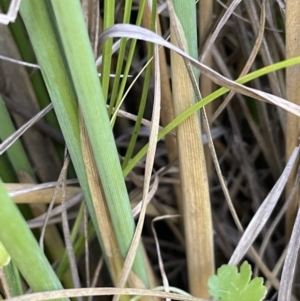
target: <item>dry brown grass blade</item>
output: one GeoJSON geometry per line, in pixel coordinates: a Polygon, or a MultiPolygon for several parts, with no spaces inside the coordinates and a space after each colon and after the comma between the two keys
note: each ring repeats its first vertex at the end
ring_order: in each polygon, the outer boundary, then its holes
{"type": "Polygon", "coordinates": [[[83,0],[82,2],[82,6],[85,19],[85,22],[87,25],[88,30],[91,43],[93,50],[94,55],[95,59],[97,57],[98,47],[98,39],[100,24],[100,9],[98,1],[96,0],[88,1],[90,0],[83,0]]]}
{"type": "MultiPolygon", "coordinates": [[[[38,217],[28,220],[27,221],[28,226],[32,229],[37,228],[43,227],[46,222],[44,221],[47,220],[47,225],[49,225],[55,223],[60,223],[62,219],[61,220],[61,215],[63,211],[62,205],[57,205],[59,206],[55,206],[49,213],[49,210],[45,213],[39,215],[38,217]]],[[[73,207],[81,202],[83,198],[83,194],[79,193],[70,199],[69,198],[65,204],[65,208],[69,209],[73,207]]],[[[71,220],[71,218],[76,218],[77,214],[71,213],[69,216],[71,220]]]]}
{"type": "Polygon", "coordinates": [[[273,210],[283,190],[289,176],[294,166],[299,154],[299,147],[294,149],[294,150],[281,176],[260,207],[253,218],[245,231],[229,262],[231,264],[238,264],[254,241],[261,230],[267,221],[273,210]]]}
{"type": "MultiPolygon", "coordinates": [[[[252,1],[248,1],[244,3],[248,13],[254,32],[257,34],[257,33],[259,29],[259,17],[257,11],[257,5],[252,1]]],[[[261,54],[264,64],[265,65],[269,65],[273,63],[274,63],[273,54],[273,52],[277,50],[276,49],[272,49],[269,45],[266,38],[264,36],[262,43],[262,47],[261,54]]],[[[270,83],[271,89],[273,94],[282,97],[283,93],[284,92],[280,90],[281,85],[279,83],[276,73],[269,73],[268,76],[270,83]]]]}
{"type": "MultiPolygon", "coordinates": [[[[151,217],[156,217],[160,215],[160,213],[158,209],[150,202],[147,207],[147,211],[146,214],[151,217]]],[[[170,214],[170,215],[174,215],[177,214],[177,209],[176,211],[173,207],[161,204],[160,204],[164,211],[170,214]]],[[[137,215],[137,212],[136,214],[135,209],[138,205],[139,207],[140,202],[136,201],[132,202],[131,201],[131,205],[133,209],[133,215],[137,215]]]]}
{"type": "Polygon", "coordinates": [[[31,127],[47,114],[53,108],[52,104],[49,104],[49,105],[38,113],[32,118],[24,124],[9,137],[6,139],[1,143],[0,144],[0,155],[4,153],[13,143],[17,140],[31,127]]]}
{"type": "MultiPolygon", "coordinates": [[[[126,281],[130,273],[131,269],[140,241],[145,217],[147,204],[148,199],[152,198],[153,194],[149,191],[150,187],[151,178],[155,156],[159,126],[160,112],[161,98],[160,73],[159,62],[158,45],[155,45],[154,50],[154,94],[154,101],[152,115],[152,124],[149,141],[149,147],[146,158],[145,171],[145,180],[143,186],[143,190],[142,205],[140,214],[132,242],[129,249],[125,260],[123,269],[117,284],[117,287],[124,287],[126,281]]],[[[156,191],[158,184],[158,180],[156,176],[155,181],[153,186],[151,190],[156,191]]],[[[119,301],[119,296],[115,296],[112,301],[119,301]]]]}
{"type": "MultiPolygon", "coordinates": [[[[44,184],[38,185],[34,184],[14,183],[6,183],[5,186],[9,194],[13,196],[13,200],[17,203],[22,204],[26,204],[41,203],[45,204],[49,203],[52,197],[55,188],[40,188],[40,190],[34,190],[38,187],[44,187],[44,184]]],[[[78,187],[66,187],[66,199],[69,199],[81,192],[81,189],[78,187]]],[[[59,191],[54,201],[56,204],[61,203],[62,193],[59,191]]]]}
{"type": "MultiPolygon", "coordinates": [[[[141,199],[143,200],[133,209],[133,215],[141,214],[142,218],[140,216],[139,221],[142,220],[141,224],[137,224],[136,230],[124,264],[123,269],[118,282],[117,287],[124,287],[127,277],[129,283],[136,281],[135,285],[141,287],[145,287],[134,274],[131,270],[131,267],[136,253],[136,249],[139,245],[140,241],[142,228],[147,210],[147,206],[148,204],[154,196],[159,184],[158,177],[156,176],[153,184],[145,199],[141,199]]],[[[151,287],[155,286],[156,282],[155,276],[153,274],[151,266],[149,261],[146,262],[147,265],[151,287]]],[[[115,296],[115,300],[118,301],[118,296],[115,296]]],[[[146,254],[145,250],[142,251],[146,254]]]]}
{"type": "Polygon", "coordinates": [[[226,10],[220,21],[218,23],[216,28],[209,39],[207,41],[205,46],[204,44],[204,49],[202,54],[201,55],[201,62],[205,62],[206,59],[208,54],[210,53],[213,46],[222,28],[223,28],[227,21],[233,13],[238,4],[242,1],[240,0],[233,0],[230,5],[226,10]]]}
{"type": "MultiPolygon", "coordinates": [[[[239,77],[246,75],[249,71],[256,57],[261,45],[263,37],[265,26],[265,1],[263,1],[262,5],[262,9],[260,19],[260,24],[257,38],[254,45],[250,55],[239,77]]],[[[235,94],[232,90],[226,97],[214,114],[212,118],[213,122],[215,120],[225,108],[235,94]]]]}
{"type": "Polygon", "coordinates": [[[125,296],[138,296],[164,298],[169,298],[173,300],[188,301],[208,301],[207,299],[197,298],[192,296],[173,293],[162,292],[153,290],[126,288],[128,289],[112,288],[83,288],[79,289],[70,289],[50,291],[41,293],[37,293],[26,295],[15,297],[17,298],[5,299],[8,301],[37,301],[52,300],[67,297],[90,296],[110,296],[114,295],[125,296]]]}
{"type": "MultiPolygon", "coordinates": [[[[300,53],[300,38],[299,33],[300,27],[299,23],[300,7],[298,1],[291,1],[286,2],[286,58],[290,58],[300,53]]],[[[300,87],[299,83],[300,73],[300,66],[289,67],[286,71],[286,94],[288,99],[292,102],[299,105],[300,103],[300,87]]],[[[288,158],[296,145],[299,145],[299,137],[300,123],[299,118],[289,113],[286,115],[286,158],[288,158]]],[[[299,193],[297,193],[286,213],[286,235],[287,239],[290,237],[293,227],[299,202],[299,193]]],[[[296,169],[294,169],[293,174],[287,185],[286,193],[289,195],[296,177],[296,169]]]]}
{"type": "Polygon", "coordinates": [[[54,128],[43,120],[42,117],[48,113],[53,107],[52,104],[47,105],[46,107],[37,114],[33,114],[27,110],[26,106],[21,105],[13,102],[4,95],[2,95],[6,108],[10,111],[12,111],[26,119],[28,122],[18,129],[18,132],[22,128],[26,126],[27,124],[29,128],[29,121],[35,122],[35,127],[45,134],[46,135],[55,142],[59,143],[60,145],[64,145],[65,143],[63,136],[59,130],[54,128]],[[41,119],[36,122],[35,119],[41,119]]]}
{"type": "Polygon", "coordinates": [[[118,247],[117,241],[115,235],[108,208],[107,207],[102,189],[102,185],[95,167],[96,165],[91,148],[89,140],[83,120],[81,113],[80,115],[81,131],[82,147],[83,157],[85,161],[85,166],[90,190],[97,219],[99,229],[101,230],[101,237],[107,260],[109,266],[110,274],[114,283],[116,283],[119,276],[121,272],[123,265],[123,259],[118,247]]]}
{"type": "MultiPolygon", "coordinates": [[[[164,268],[163,261],[161,254],[160,247],[157,235],[154,224],[157,221],[180,217],[180,215],[174,215],[176,216],[168,215],[163,215],[165,216],[160,216],[153,219],[151,223],[151,227],[155,242],[158,259],[160,272],[162,279],[163,285],[165,289],[166,292],[169,292],[169,282],[164,268]]],[[[170,301],[169,297],[168,299],[167,297],[166,301],[170,301]]]]}
{"type": "Polygon", "coordinates": [[[280,286],[278,294],[278,300],[291,300],[292,288],[293,282],[293,278],[296,268],[297,259],[300,245],[300,208],[298,211],[295,222],[291,237],[288,248],[284,265],[282,273],[280,286]]]}
{"type": "MultiPolygon", "coordinates": [[[[61,204],[62,208],[62,226],[65,244],[69,262],[71,275],[72,275],[73,285],[74,288],[80,288],[81,286],[77,264],[73,246],[72,242],[70,229],[68,221],[68,217],[66,209],[66,193],[65,193],[67,173],[68,166],[70,162],[70,157],[67,152],[67,149],[65,149],[65,158],[64,162],[58,181],[61,187],[57,187],[57,189],[62,191],[62,200],[61,204]]],[[[43,241],[43,236],[46,230],[47,221],[46,219],[41,232],[40,241],[40,246],[43,241]]],[[[78,301],[82,301],[82,298],[78,298],[78,301]]],[[[49,205],[49,210],[51,210],[50,207],[49,205]]]]}
{"type": "MultiPolygon", "coordinates": [[[[204,42],[207,38],[211,30],[213,17],[213,0],[204,0],[199,2],[198,16],[199,24],[198,23],[199,31],[199,42],[200,46],[199,49],[202,49],[204,42]]],[[[200,76],[200,92],[202,97],[206,97],[213,92],[213,82],[205,76],[200,76]]],[[[206,162],[208,177],[209,181],[211,180],[213,168],[212,163],[212,159],[210,153],[209,146],[204,147],[206,162]]],[[[207,118],[207,120],[210,127],[212,123],[212,118],[214,107],[214,102],[205,106],[205,111],[207,118]]],[[[212,67],[213,61],[211,52],[209,52],[204,58],[202,62],[206,64],[207,66],[212,67]]]]}
{"type": "MultiPolygon", "coordinates": [[[[234,138],[233,149],[234,155],[241,164],[241,169],[242,173],[247,180],[250,190],[251,194],[251,198],[255,207],[258,207],[263,196],[259,188],[259,184],[257,178],[252,175],[256,173],[252,162],[249,162],[251,157],[242,141],[242,131],[239,126],[236,113],[235,115],[231,104],[227,106],[227,112],[233,133],[234,138]]],[[[263,137],[260,132],[258,126],[251,117],[242,95],[238,94],[237,97],[242,107],[243,111],[256,138],[260,147],[261,147],[263,151],[265,150],[264,154],[268,155],[267,145],[266,144],[263,137]]],[[[228,66],[224,62],[224,61],[216,49],[213,49],[213,53],[217,64],[222,73],[229,78],[232,78],[228,66]]]]}
{"type": "Polygon", "coordinates": [[[114,37],[127,37],[134,38],[151,42],[161,45],[170,49],[174,51],[186,59],[194,66],[200,70],[202,74],[210,78],[212,81],[221,86],[227,87],[227,88],[250,97],[264,102],[268,102],[284,109],[300,117],[300,106],[286,100],[280,97],[255,89],[250,88],[228,79],[205,65],[192,58],[188,54],[172,44],[166,41],[161,37],[154,33],[144,28],[139,27],[134,25],[126,24],[117,24],[104,31],[101,35],[99,39],[99,43],[102,44],[106,39],[114,37]]]}
{"type": "MultiPolygon", "coordinates": [[[[183,212],[184,226],[186,246],[189,286],[191,294],[200,297],[209,297],[207,283],[208,278],[214,273],[214,265],[213,236],[211,214],[209,191],[204,150],[201,137],[201,126],[198,114],[194,114],[177,127],[177,141],[182,190],[183,212]]],[[[171,64],[173,95],[173,104],[176,117],[196,102],[198,97],[193,82],[193,73],[188,63],[183,60],[181,56],[172,52],[171,55],[171,64]]],[[[170,3],[168,2],[172,26],[171,27],[171,42],[182,47],[186,50],[186,44],[183,31],[170,3]]]]}
{"type": "MultiPolygon", "coordinates": [[[[245,116],[258,143],[271,170],[274,179],[276,180],[280,175],[281,169],[281,165],[276,158],[277,156],[275,152],[274,148],[270,147],[272,144],[272,142],[268,143],[270,139],[269,135],[265,134],[266,130],[264,126],[265,122],[266,121],[262,121],[263,125],[260,127],[258,123],[254,119],[244,98],[240,94],[236,94],[243,111],[244,116],[245,116]]],[[[263,34],[265,13],[264,5],[262,5],[262,9],[261,13],[260,24],[257,38],[254,46],[248,59],[248,61],[243,70],[241,75],[242,75],[248,72],[258,51],[263,38],[263,34]]],[[[231,78],[228,65],[224,64],[224,60],[217,50],[218,49],[213,49],[214,58],[219,68],[221,69],[223,74],[229,78],[231,78]]],[[[231,91],[219,108],[213,117],[216,118],[219,114],[225,107],[225,105],[230,99],[234,94],[233,91],[231,91]]],[[[242,35],[243,32],[243,36],[247,34],[246,28],[244,28],[244,24],[240,22],[238,25],[242,35]]],[[[246,48],[250,49],[250,42],[244,36],[245,45],[249,44],[246,48]]],[[[263,112],[265,109],[265,105],[260,103],[257,105],[263,105],[260,111],[261,117],[263,112]]]]}
{"type": "MultiPolygon", "coordinates": [[[[165,50],[162,46],[159,50],[160,69],[161,89],[161,123],[163,127],[169,124],[174,118],[174,111],[172,101],[172,95],[170,83],[168,65],[165,52],[165,50]]],[[[178,156],[177,145],[175,136],[167,135],[165,138],[165,142],[167,150],[169,162],[174,161],[178,156]]],[[[180,212],[182,212],[181,188],[181,184],[174,184],[174,188],[177,202],[180,212]]],[[[147,6],[144,14],[143,23],[146,28],[150,28],[151,14],[151,9],[147,6]]],[[[160,21],[157,15],[157,33],[162,36],[160,21]]],[[[179,173],[171,175],[179,181],[180,177],[179,173]]]]}
{"type": "MultiPolygon", "coordinates": [[[[53,195],[56,182],[50,182],[52,183],[38,184],[10,183],[6,183],[4,184],[8,193],[13,199],[15,203],[20,204],[29,204],[36,203],[47,204],[50,202],[53,195]]],[[[81,188],[77,187],[66,187],[65,193],[66,195],[66,199],[70,199],[76,196],[81,192],[81,188]]],[[[154,205],[150,202],[147,207],[146,214],[148,216],[155,217],[159,216],[159,212],[154,205]]],[[[137,216],[141,209],[141,203],[137,200],[132,200],[131,205],[133,209],[133,216],[137,216]]],[[[160,204],[164,212],[173,215],[177,213],[177,210],[170,206],[162,204],[160,204]]],[[[61,202],[62,194],[59,190],[54,200],[54,204],[60,204],[61,202]]],[[[70,183],[77,182],[78,181],[73,181],[70,183]]]]}
{"type": "MultiPolygon", "coordinates": [[[[297,190],[300,173],[300,169],[298,167],[297,179],[291,192],[291,193],[288,198],[284,204],[281,208],[275,219],[272,222],[268,230],[264,236],[262,243],[259,250],[259,255],[262,259],[264,254],[264,253],[271,239],[272,234],[274,234],[275,230],[285,213],[297,190]]],[[[256,276],[258,272],[256,269],[254,273],[256,276]]]]}
{"type": "MultiPolygon", "coordinates": [[[[286,259],[287,248],[287,246],[283,251],[275,266],[272,271],[272,274],[276,277],[282,271],[282,267],[284,263],[285,257],[286,259]]],[[[268,292],[272,285],[268,279],[265,283],[265,287],[266,285],[268,292]]],[[[279,282],[278,284],[277,291],[279,290],[280,284],[279,282]]]]}
{"type": "MultiPolygon", "coordinates": [[[[213,159],[214,164],[225,198],[232,216],[237,227],[239,231],[243,233],[245,231],[244,230],[234,207],[228,190],[227,185],[224,180],[221,169],[219,164],[215,153],[211,152],[213,159]]],[[[278,289],[279,287],[279,282],[278,280],[272,273],[264,263],[253,247],[250,247],[249,253],[250,253],[259,269],[261,270],[264,275],[270,282],[273,286],[274,288],[278,289]]],[[[210,141],[210,144],[213,145],[212,141],[210,141]]]]}
{"type": "MultiPolygon", "coordinates": [[[[268,153],[267,155],[270,159],[270,166],[275,180],[278,178],[283,168],[281,160],[281,156],[276,146],[275,139],[273,134],[271,121],[266,104],[261,102],[257,104],[258,108],[259,119],[261,123],[261,130],[263,134],[265,142],[268,146],[268,153]]],[[[268,42],[266,37],[264,36],[260,53],[263,59],[264,65],[270,65],[276,61],[276,57],[275,54],[278,47],[272,47],[272,44],[268,42]]],[[[258,24],[259,24],[257,8],[254,2],[247,1],[245,3],[253,29],[256,35],[259,30],[258,24]]],[[[267,74],[271,89],[273,95],[283,97],[284,93],[281,89],[282,86],[277,73],[273,73],[267,74]]],[[[276,111],[278,111],[282,126],[283,130],[285,128],[285,124],[281,117],[283,112],[278,106],[276,111]]],[[[259,89],[262,90],[260,83],[259,85],[259,89]]],[[[258,81],[253,82],[258,85],[258,81]]]]}
{"type": "MultiPolygon", "coordinates": [[[[46,182],[56,179],[59,175],[61,163],[57,155],[53,144],[51,140],[34,128],[30,128],[23,136],[23,141],[24,145],[30,154],[31,158],[36,170],[36,173],[42,181],[46,182]]],[[[8,98],[17,104],[27,107],[28,111],[32,112],[33,114],[38,113],[40,109],[30,82],[29,76],[24,66],[6,61],[0,61],[1,69],[0,67],[1,77],[5,81],[0,84],[5,88],[0,92],[10,97],[8,98]]],[[[1,54],[18,60],[21,60],[19,53],[7,26],[0,25],[0,33],[1,37],[0,44],[1,54]]],[[[20,127],[24,124],[24,118],[20,117],[18,114],[12,113],[13,118],[17,126],[20,127]]]]}

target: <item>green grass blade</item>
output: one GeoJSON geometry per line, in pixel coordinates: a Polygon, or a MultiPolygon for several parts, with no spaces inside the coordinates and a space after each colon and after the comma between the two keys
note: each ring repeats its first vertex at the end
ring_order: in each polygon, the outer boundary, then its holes
{"type": "Polygon", "coordinates": [[[76,105],[76,98],[68,77],[68,72],[64,67],[64,63],[56,37],[52,29],[46,6],[42,0],[37,2],[25,0],[21,3],[20,11],[29,35],[39,63],[47,87],[64,136],[82,189],[84,193],[85,199],[101,246],[102,242],[91,198],[86,176],[81,149],[78,115],[78,109],[76,105]]]}
{"type": "MultiPolygon", "coordinates": [[[[36,240],[27,225],[26,222],[14,203],[12,199],[9,198],[2,182],[0,180],[0,216],[1,224],[5,226],[5,231],[0,231],[0,240],[10,255],[12,259],[33,291],[44,291],[62,289],[62,286],[47,259],[41,250],[36,240]]],[[[69,299],[61,299],[65,301],[69,299]]]]}
{"type": "MultiPolygon", "coordinates": [[[[121,38],[120,47],[118,54],[118,59],[115,78],[111,96],[109,111],[109,116],[113,115],[113,108],[119,106],[120,103],[123,97],[126,84],[128,81],[128,76],[131,66],[137,41],[133,38],[130,42],[130,45],[128,53],[126,60],[127,60],[123,71],[123,76],[120,84],[120,78],[125,58],[125,54],[127,42],[127,38],[121,38]]],[[[132,5],[132,1],[126,1],[124,9],[124,13],[123,22],[125,24],[130,22],[131,9],[132,5]]],[[[138,17],[137,15],[136,25],[140,25],[141,23],[145,7],[145,0],[141,0],[139,4],[138,17]]]]}
{"type": "MultiPolygon", "coordinates": [[[[150,84],[152,66],[153,65],[149,64],[146,69],[145,76],[142,93],[136,122],[135,123],[133,131],[127,150],[122,164],[123,168],[127,165],[131,158],[137,141],[140,130],[140,129],[146,106],[148,93],[150,84]]],[[[152,58],[153,54],[153,49],[154,51],[153,45],[149,45],[148,53],[147,62],[152,58]]]]}
{"type": "Polygon", "coordinates": [[[23,295],[22,283],[21,280],[19,272],[16,266],[12,260],[10,263],[3,268],[7,281],[9,288],[10,293],[12,297],[16,296],[20,296],[23,295]]]}
{"type": "MultiPolygon", "coordinates": [[[[42,1],[23,1],[21,7],[21,13],[30,36],[47,86],[52,100],[75,167],[88,204],[89,210],[93,219],[93,208],[90,198],[81,152],[79,135],[78,112],[74,99],[78,99],[79,103],[86,125],[95,157],[96,163],[101,179],[116,233],[121,252],[125,257],[134,232],[134,223],[124,180],[122,173],[114,140],[103,97],[87,32],[79,2],[69,1],[57,1],[49,3],[42,1]],[[57,25],[57,29],[63,45],[58,43],[53,28],[54,24],[57,25]],[[56,21],[52,24],[48,15],[51,10],[51,19],[56,21]],[[69,70],[64,69],[67,60],[69,70]],[[62,47],[66,60],[62,58],[62,47]],[[72,76],[72,84],[68,81],[72,76]]],[[[143,256],[139,250],[133,269],[137,276],[148,286],[148,279],[143,256]]]]}
{"type": "MultiPolygon", "coordinates": [[[[101,69],[102,89],[105,101],[107,98],[110,80],[111,65],[112,55],[112,50],[113,40],[109,39],[105,44],[103,48],[103,54],[102,52],[103,57],[101,69]]],[[[109,0],[111,1],[104,1],[104,16],[103,29],[107,29],[109,27],[114,24],[115,6],[115,1],[113,0],[109,0]]]]}
{"type": "MultiPolygon", "coordinates": [[[[7,151],[7,156],[8,156],[13,167],[16,173],[22,171],[27,173],[35,180],[35,176],[23,147],[20,140],[17,140],[7,151]]],[[[1,95],[0,96],[0,119],[2,123],[0,130],[0,139],[3,141],[15,132],[15,128],[1,95]]]]}
{"type": "Polygon", "coordinates": [[[6,154],[2,154],[4,155],[0,155],[0,176],[5,183],[13,183],[18,181],[16,174],[15,174],[13,169],[6,154]]]}
{"type": "MultiPolygon", "coordinates": [[[[115,230],[121,253],[125,257],[131,242],[135,228],[126,187],[121,168],[116,147],[101,88],[98,78],[88,36],[85,25],[81,8],[79,2],[70,1],[58,2],[52,2],[54,14],[58,27],[66,57],[80,106],[83,115],[93,151],[97,167],[102,183],[104,192],[115,230]],[[68,12],[64,9],[67,5],[68,12]],[[73,37],[76,31],[76,39],[73,37]]],[[[147,287],[149,283],[146,271],[143,255],[141,249],[137,254],[133,270],[147,287]]]]}

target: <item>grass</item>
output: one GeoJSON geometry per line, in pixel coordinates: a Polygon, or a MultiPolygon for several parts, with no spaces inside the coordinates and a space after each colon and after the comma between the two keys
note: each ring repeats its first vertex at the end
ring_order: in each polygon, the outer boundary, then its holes
{"type": "MultiPolygon", "coordinates": [[[[299,224],[297,191],[298,183],[298,137],[297,126],[300,110],[297,102],[299,55],[294,39],[297,7],[291,2],[287,3],[285,24],[284,12],[277,3],[247,1],[236,6],[234,1],[226,9],[221,2],[203,1],[195,6],[195,1],[167,1],[167,8],[159,2],[135,1],[104,1],[100,4],[96,1],[41,1],[23,0],[16,23],[1,27],[0,55],[18,60],[38,64],[39,68],[27,67],[0,59],[0,140],[4,141],[40,110],[52,102],[54,110],[35,125],[28,128],[26,133],[0,156],[0,201],[1,241],[13,260],[1,275],[1,294],[4,298],[19,296],[19,300],[34,300],[49,299],[55,295],[62,300],[74,297],[83,300],[92,300],[91,295],[105,295],[128,300],[133,295],[149,299],[162,297],[195,300],[183,294],[172,295],[173,288],[182,289],[199,298],[208,299],[207,279],[223,263],[231,262],[237,265],[245,258],[252,264],[256,274],[265,278],[269,299],[278,292],[280,301],[298,297],[296,260],[299,244],[294,225],[299,224]],[[42,190],[37,183],[58,182],[42,190]],[[164,283],[163,293],[149,290],[164,283]],[[65,186],[73,178],[77,178],[79,185],[65,186]],[[28,288],[39,294],[24,294],[28,288]],[[289,273],[292,269],[295,274],[294,283],[289,273]],[[62,164],[71,158],[69,168],[62,164]],[[83,287],[98,287],[93,292],[83,287]],[[156,229],[158,241],[151,230],[156,229]],[[64,155],[65,143],[69,153],[64,155]]],[[[9,1],[3,0],[0,4],[3,11],[8,9],[9,1]]]]}

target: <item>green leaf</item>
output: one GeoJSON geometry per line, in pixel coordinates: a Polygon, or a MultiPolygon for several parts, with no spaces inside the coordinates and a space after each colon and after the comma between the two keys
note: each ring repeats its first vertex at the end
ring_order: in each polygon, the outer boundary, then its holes
{"type": "Polygon", "coordinates": [[[1,242],[0,243],[0,268],[1,270],[4,266],[8,265],[11,259],[11,258],[7,251],[1,242]]]}
{"type": "Polygon", "coordinates": [[[217,275],[213,275],[208,279],[209,292],[214,298],[215,300],[228,301],[261,301],[265,296],[267,292],[266,288],[263,284],[263,278],[257,277],[251,280],[252,271],[250,264],[246,261],[240,266],[240,273],[238,273],[237,267],[233,265],[224,265],[217,270],[217,275]]]}

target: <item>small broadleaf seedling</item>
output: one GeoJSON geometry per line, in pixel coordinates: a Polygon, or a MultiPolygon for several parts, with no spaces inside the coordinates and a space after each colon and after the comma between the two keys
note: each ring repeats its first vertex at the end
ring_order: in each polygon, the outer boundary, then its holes
{"type": "Polygon", "coordinates": [[[251,280],[252,271],[249,263],[246,261],[241,265],[239,273],[236,266],[232,265],[224,265],[220,267],[217,271],[217,275],[213,275],[209,278],[208,282],[209,290],[210,295],[216,300],[225,301],[259,301],[263,300],[267,292],[266,288],[263,284],[263,278],[257,277],[251,280]]]}

